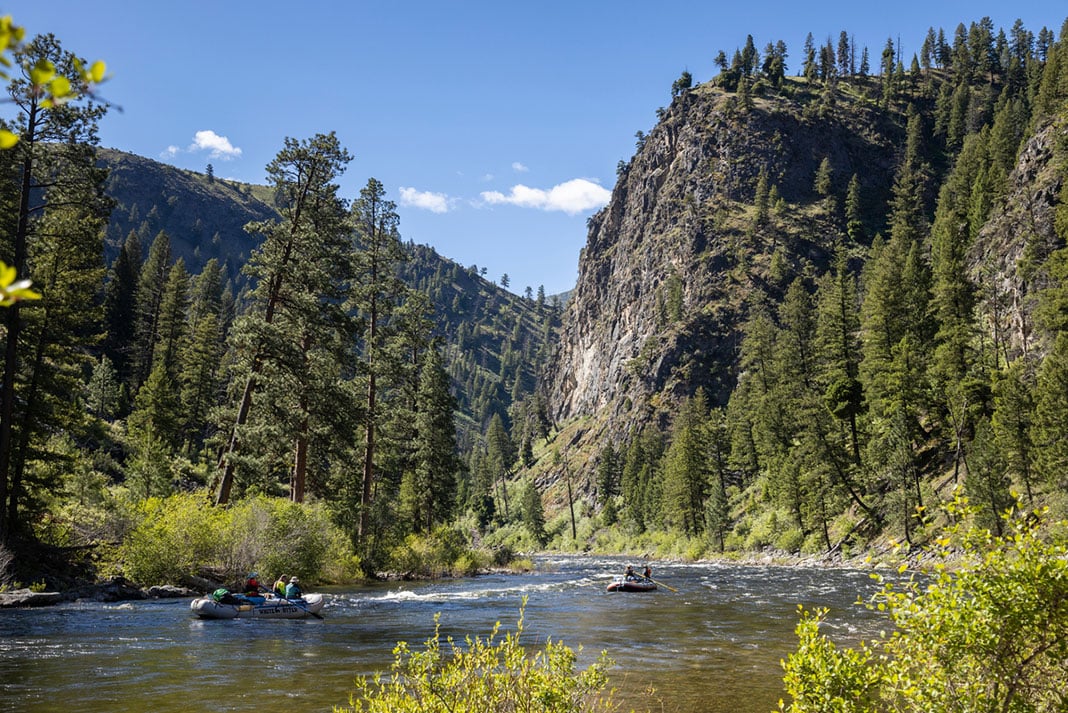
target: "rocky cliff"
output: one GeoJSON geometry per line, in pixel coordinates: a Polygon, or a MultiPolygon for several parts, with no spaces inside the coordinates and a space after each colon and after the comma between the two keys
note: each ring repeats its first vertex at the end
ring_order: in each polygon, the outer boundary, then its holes
{"type": "Polygon", "coordinates": [[[1037,294],[1050,283],[1043,263],[1053,251],[1064,246],[1055,229],[1056,210],[1065,187],[1065,175],[1068,170],[1068,121],[1062,120],[1044,127],[1028,140],[1020,151],[1016,166],[1009,178],[1009,188],[1005,200],[995,207],[972,247],[969,256],[969,273],[974,283],[980,286],[985,316],[995,335],[1004,345],[1001,356],[1006,359],[1045,349],[1036,338],[1033,314],[1037,301],[1037,294]]]}
{"type": "Polygon", "coordinates": [[[880,110],[859,94],[846,94],[829,106],[799,84],[790,93],[747,100],[705,84],[677,97],[648,136],[640,137],[638,151],[629,163],[621,166],[610,204],[591,219],[588,240],[581,255],[577,285],[565,313],[560,343],[547,385],[553,417],[560,421],[598,414],[610,422],[613,441],[622,438],[635,426],[650,421],[667,422],[677,401],[702,386],[715,402],[724,404],[734,384],[740,332],[754,292],[777,296],[793,275],[824,271],[834,242],[844,240],[843,200],[851,175],[858,175],[869,237],[880,228],[904,135],[902,115],[880,110]],[[813,188],[816,171],[826,158],[831,169],[831,193],[822,195],[813,188]],[[770,189],[770,215],[764,218],[754,205],[762,172],[770,189]]]}

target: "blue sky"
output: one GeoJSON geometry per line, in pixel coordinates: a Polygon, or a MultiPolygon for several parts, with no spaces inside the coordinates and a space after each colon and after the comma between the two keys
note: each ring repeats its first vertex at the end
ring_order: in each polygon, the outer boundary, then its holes
{"type": "Polygon", "coordinates": [[[701,83],[714,75],[713,57],[721,48],[730,56],[751,33],[758,49],[781,38],[788,45],[788,74],[796,74],[806,33],[821,43],[844,29],[876,59],[888,37],[899,38],[907,58],[917,51],[928,27],[944,28],[950,38],[956,26],[988,16],[1007,31],[1018,16],[1034,34],[1044,25],[1059,34],[1068,12],[1062,0],[1012,3],[977,0],[806,2],[557,2],[424,2],[188,0],[39,0],[8,3],[3,9],[30,33],[54,32],[64,45],[89,60],[105,59],[111,76],[101,94],[123,110],[110,112],[100,125],[101,144],[202,172],[210,162],[217,176],[263,184],[265,167],[289,136],[300,139],[333,130],[355,158],[342,181],[343,195],[352,199],[371,176],[380,179],[399,208],[402,235],[462,264],[485,267],[490,280],[508,274],[513,292],[543,285],[550,295],[573,287],[588,217],[608,200],[618,162],[633,155],[636,131],[652,129],[657,108],[669,104],[671,83],[686,69],[701,83]]]}

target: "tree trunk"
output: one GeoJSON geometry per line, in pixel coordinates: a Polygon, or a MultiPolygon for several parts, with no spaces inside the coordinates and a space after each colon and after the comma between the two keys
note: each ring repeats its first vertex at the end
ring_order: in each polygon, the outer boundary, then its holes
{"type": "MultiPolygon", "coordinates": [[[[22,325],[18,302],[7,309],[7,328],[3,378],[0,382],[0,543],[6,543],[16,526],[18,499],[19,495],[13,483],[9,481],[15,397],[15,382],[18,363],[18,343],[22,325]]],[[[18,219],[13,249],[13,266],[20,277],[26,277],[28,247],[27,240],[29,229],[30,195],[32,186],[33,158],[37,112],[37,105],[33,102],[27,116],[27,127],[20,139],[25,155],[23,159],[18,219]]]]}

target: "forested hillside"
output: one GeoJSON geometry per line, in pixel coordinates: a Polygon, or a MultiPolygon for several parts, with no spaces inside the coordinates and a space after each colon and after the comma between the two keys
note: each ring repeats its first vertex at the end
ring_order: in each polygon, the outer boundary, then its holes
{"type": "MultiPolygon", "coordinates": [[[[948,30],[933,28],[913,41],[919,52],[901,56],[893,39],[874,51],[853,45],[847,31],[819,46],[810,39],[799,53],[798,77],[785,74],[786,46],[772,41],[760,52],[750,35],[730,62],[720,52],[717,77],[699,86],[684,72],[652,131],[639,133],[636,154],[621,164],[611,203],[592,219],[576,289],[565,313],[559,350],[547,377],[550,412],[564,427],[562,453],[597,514],[588,518],[588,534],[619,520],[611,530],[680,532],[692,551],[774,547],[811,553],[860,546],[883,533],[920,545],[929,534],[925,523],[954,485],[962,485],[994,525],[1014,493],[1064,509],[1064,320],[1063,280],[1068,218],[1065,179],[1068,154],[1068,43],[1048,29],[997,28],[986,18],[948,30]]],[[[559,502],[567,470],[544,460],[532,470],[559,502]]]]}
{"type": "MultiPolygon", "coordinates": [[[[433,334],[443,339],[446,366],[459,407],[461,451],[465,455],[476,445],[495,412],[507,417],[511,404],[534,391],[536,366],[545,361],[547,344],[560,312],[558,301],[545,296],[543,290],[520,297],[485,279],[477,266],[462,267],[425,246],[404,242],[405,257],[398,265],[403,282],[430,298],[433,334]]],[[[112,150],[100,149],[97,162],[108,171],[105,192],[115,203],[109,218],[105,254],[111,263],[132,231],[143,253],[161,231],[168,237],[171,261],[182,260],[188,272],[198,274],[211,259],[221,268],[221,277],[232,294],[248,284],[241,270],[260,238],[244,229],[246,224],[276,216],[270,187],[235,183],[206,173],[179,170],[156,161],[112,150]]]]}
{"type": "MultiPolygon", "coordinates": [[[[25,179],[40,207],[10,211],[12,242],[0,257],[34,279],[44,298],[8,308],[6,381],[0,531],[4,544],[34,541],[81,544],[99,537],[121,542],[159,499],[190,491],[210,494],[217,504],[264,494],[320,504],[368,569],[388,560],[390,548],[412,532],[429,533],[463,511],[467,495],[464,459],[486,449],[487,434],[511,425],[511,406],[534,391],[537,364],[558,321],[559,307],[542,294],[519,297],[485,280],[476,266],[462,268],[425,247],[403,242],[399,217],[382,184],[370,178],[358,196],[341,196],[336,182],[352,159],[333,134],[287,140],[266,170],[270,186],[250,186],[171,167],[121,152],[95,149],[95,128],[106,108],[87,102],[39,108],[39,98],[15,82],[8,91],[24,110],[19,134],[36,137],[3,154],[13,206],[25,179]]],[[[74,61],[51,37],[21,47],[23,54],[70,69],[74,61]]]]}
{"type": "MultiPolygon", "coordinates": [[[[907,56],[889,39],[876,56],[841,32],[836,43],[800,47],[797,77],[786,73],[787,47],[773,40],[760,52],[750,36],[730,61],[720,52],[716,78],[697,87],[684,71],[631,158],[620,162],[610,204],[591,218],[577,283],[565,306],[539,292],[516,296],[425,247],[408,243],[387,187],[369,177],[357,195],[342,195],[338,180],[352,159],[333,133],[285,140],[266,170],[268,186],[246,186],[95,147],[95,128],[107,111],[86,95],[55,107],[16,80],[8,88],[23,140],[0,154],[4,226],[0,258],[31,278],[43,297],[6,308],[0,405],[0,541],[67,545],[154,540],[165,553],[185,538],[207,497],[237,518],[255,512],[260,498],[288,498],[298,509],[233,523],[238,535],[336,529],[348,550],[331,540],[335,562],[416,568],[422,536],[455,560],[458,541],[504,546],[653,551],[688,556],[771,547],[805,553],[856,551],[887,535],[922,546],[938,505],[960,484],[994,525],[1014,496],[1065,512],[1068,273],[1068,42],[1048,29],[996,28],[985,18],[949,31],[931,28],[907,56]],[[189,519],[165,538],[161,521],[178,514],[189,519]]],[[[50,37],[21,46],[20,55],[78,76],[74,60],[50,37]]],[[[232,567],[263,560],[244,550],[212,556],[232,567]]]]}

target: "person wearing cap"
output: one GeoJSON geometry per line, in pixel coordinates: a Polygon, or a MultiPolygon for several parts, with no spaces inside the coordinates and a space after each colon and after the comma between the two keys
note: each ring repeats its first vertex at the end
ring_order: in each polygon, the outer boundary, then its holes
{"type": "Polygon", "coordinates": [[[244,594],[247,596],[251,595],[254,596],[259,595],[261,590],[261,586],[257,580],[258,574],[257,572],[251,572],[247,577],[244,590],[244,594]]]}
{"type": "Polygon", "coordinates": [[[302,597],[303,593],[299,585],[298,577],[294,576],[290,578],[285,590],[285,599],[298,599],[302,597]]]}
{"type": "Polygon", "coordinates": [[[288,582],[288,576],[282,573],[273,585],[273,591],[279,598],[285,598],[286,589],[288,582]]]}

